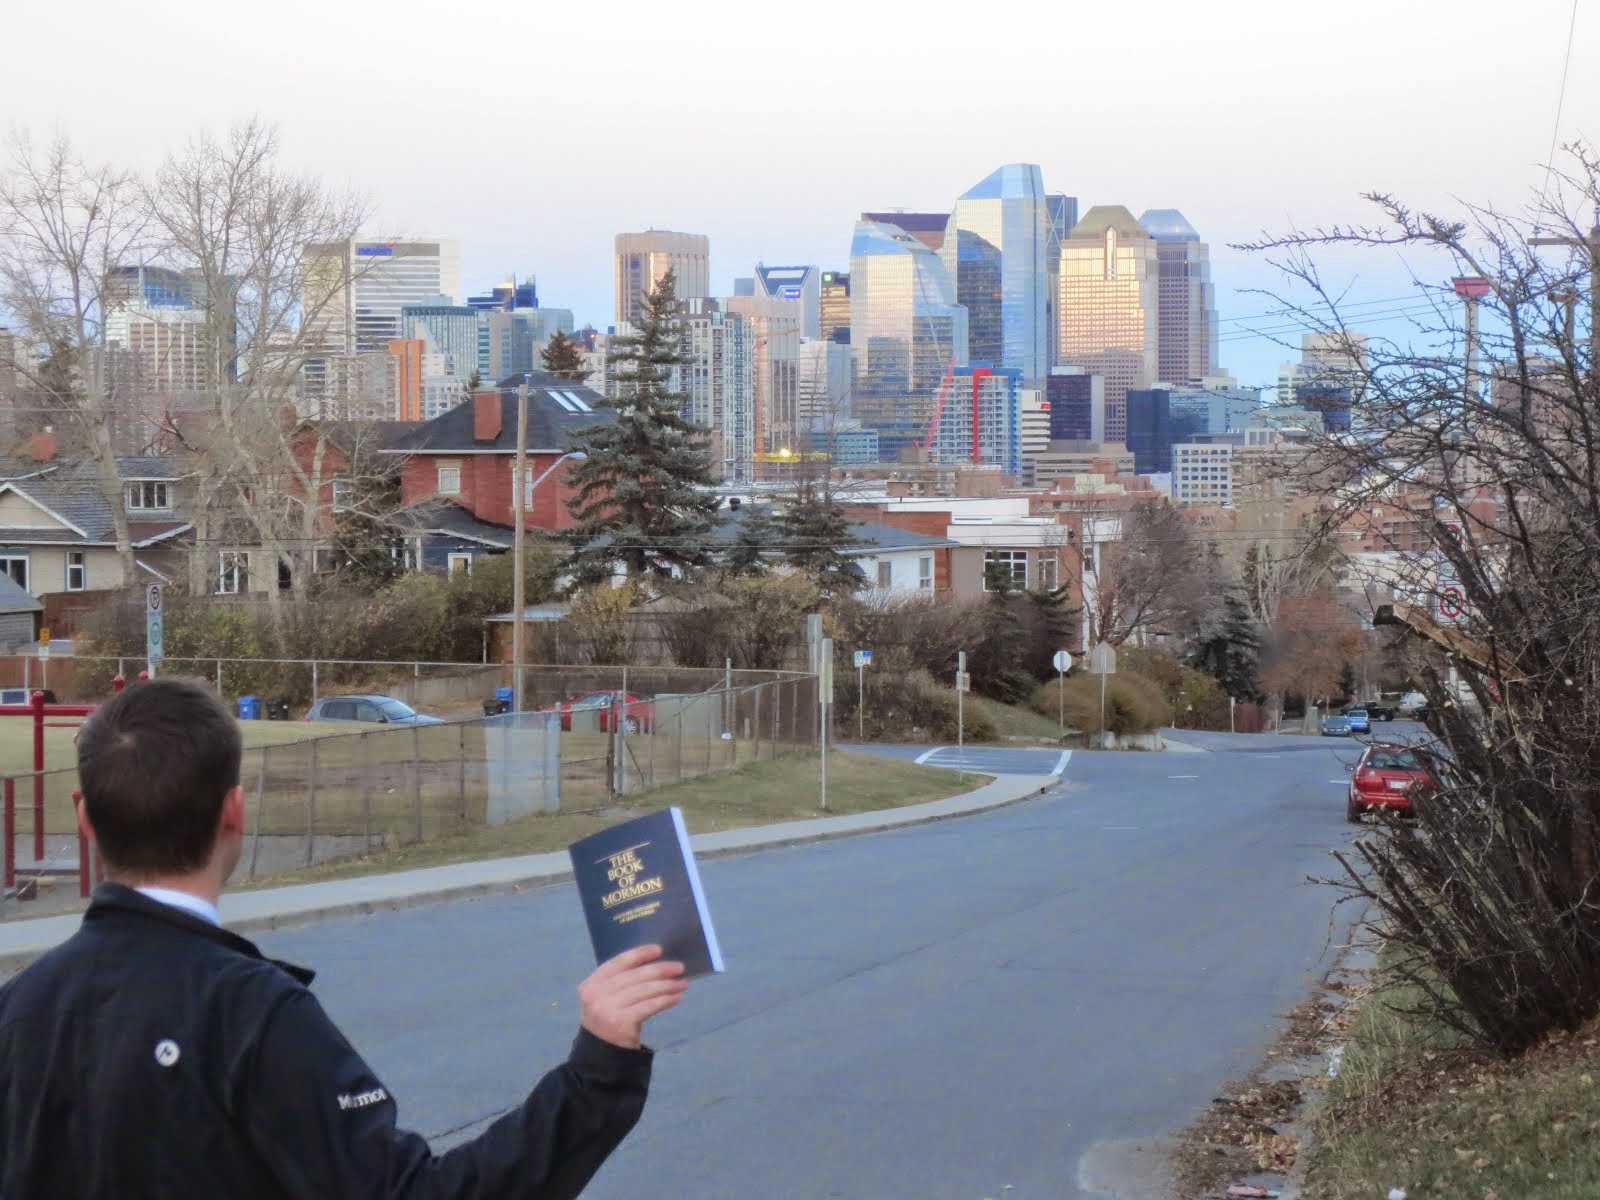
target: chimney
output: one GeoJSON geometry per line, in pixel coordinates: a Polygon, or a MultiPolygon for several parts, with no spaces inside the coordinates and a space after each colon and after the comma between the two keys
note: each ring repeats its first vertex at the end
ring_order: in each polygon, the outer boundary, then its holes
{"type": "Polygon", "coordinates": [[[56,454],[56,439],[52,426],[45,426],[43,429],[33,434],[29,444],[29,454],[33,461],[40,463],[52,461],[56,454]]]}
{"type": "Polygon", "coordinates": [[[473,437],[475,441],[495,441],[501,434],[503,422],[502,399],[500,391],[477,391],[473,397],[473,437]]]}

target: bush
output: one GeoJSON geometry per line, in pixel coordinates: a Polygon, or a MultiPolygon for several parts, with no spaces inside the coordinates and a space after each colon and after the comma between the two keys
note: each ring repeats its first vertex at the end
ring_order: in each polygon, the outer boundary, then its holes
{"type": "Polygon", "coordinates": [[[1119,653],[1119,667],[1158,683],[1177,724],[1187,728],[1225,730],[1229,729],[1229,711],[1228,696],[1215,678],[1200,670],[1183,665],[1165,651],[1146,647],[1125,647],[1119,653]]]}
{"type": "MultiPolygon", "coordinates": [[[[1153,680],[1120,670],[1105,680],[1105,729],[1119,735],[1148,733],[1170,723],[1172,714],[1159,685],[1153,680]]],[[[1095,737],[1102,732],[1100,724],[1101,678],[1075,671],[1064,682],[1066,722],[1071,727],[1095,737]]],[[[1050,682],[1038,686],[1031,697],[1030,706],[1042,715],[1055,720],[1058,710],[1058,683],[1050,682]]]]}
{"type": "MultiPolygon", "coordinates": [[[[885,673],[875,666],[864,677],[865,705],[860,735],[869,741],[955,743],[959,735],[956,692],[939,686],[926,672],[885,673]]],[[[846,740],[858,736],[857,711],[857,691],[853,678],[846,684],[843,666],[836,669],[834,718],[837,736],[846,740]]],[[[965,741],[976,742],[995,740],[998,732],[992,720],[975,705],[966,705],[964,715],[965,741]]]]}
{"type": "Polygon", "coordinates": [[[856,649],[872,649],[875,671],[901,674],[920,671],[936,679],[953,683],[958,651],[975,649],[983,639],[981,606],[936,603],[932,597],[885,597],[871,595],[836,599],[824,615],[825,628],[846,662],[856,649]]]}

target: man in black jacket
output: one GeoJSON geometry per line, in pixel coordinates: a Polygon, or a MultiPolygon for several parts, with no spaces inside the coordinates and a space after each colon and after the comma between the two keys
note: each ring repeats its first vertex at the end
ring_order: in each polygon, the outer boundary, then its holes
{"type": "Polygon", "coordinates": [[[187,1198],[567,1198],[576,1196],[637,1121],[646,1098],[652,1054],[640,1044],[644,1021],[678,1002],[685,987],[680,964],[665,962],[654,947],[631,951],[603,965],[579,987],[581,1026],[566,1062],[543,1078],[524,1102],[472,1141],[436,1158],[422,1137],[396,1129],[396,1102],[331,1021],[307,987],[311,972],[265,959],[251,943],[220,928],[217,897],[240,857],[245,827],[240,734],[229,712],[205,688],[175,679],[134,685],[95,711],[79,736],[80,827],[97,842],[111,881],[100,886],[78,932],[0,990],[0,1196],[7,1200],[187,1198]]]}

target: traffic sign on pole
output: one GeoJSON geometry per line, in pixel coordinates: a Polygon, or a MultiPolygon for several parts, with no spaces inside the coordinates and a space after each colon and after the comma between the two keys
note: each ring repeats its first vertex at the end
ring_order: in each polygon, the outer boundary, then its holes
{"type": "Polygon", "coordinates": [[[1093,649],[1089,657],[1088,672],[1094,674],[1107,675],[1116,673],[1116,653],[1115,648],[1105,641],[1101,641],[1093,649]]]}
{"type": "Polygon", "coordinates": [[[1071,669],[1072,663],[1072,658],[1069,652],[1063,649],[1055,652],[1052,661],[1054,667],[1058,672],[1063,674],[1071,669]]]}
{"type": "Polygon", "coordinates": [[[164,658],[163,589],[159,583],[151,583],[147,590],[147,659],[150,676],[154,675],[156,665],[164,658]]]}
{"type": "Polygon", "coordinates": [[[1064,705],[1064,681],[1065,673],[1072,667],[1072,659],[1070,654],[1066,649],[1055,651],[1052,661],[1053,665],[1058,672],[1058,720],[1061,738],[1065,738],[1064,705]]]}

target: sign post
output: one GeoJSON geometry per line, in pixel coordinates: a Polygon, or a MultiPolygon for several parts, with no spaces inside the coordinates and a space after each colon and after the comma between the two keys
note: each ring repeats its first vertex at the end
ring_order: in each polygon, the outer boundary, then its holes
{"type": "Polygon", "coordinates": [[[38,633],[38,656],[41,662],[41,688],[48,691],[48,666],[50,655],[50,630],[46,627],[41,626],[38,633]]]}
{"type": "Polygon", "coordinates": [[[1051,662],[1058,673],[1058,718],[1061,736],[1065,738],[1064,711],[1064,679],[1065,675],[1072,665],[1071,655],[1066,649],[1056,651],[1051,662]]]}
{"type": "Polygon", "coordinates": [[[153,679],[156,675],[157,666],[164,658],[163,598],[163,589],[161,583],[151,583],[147,589],[147,664],[148,676],[153,679]]]}
{"type": "Polygon", "coordinates": [[[854,664],[858,672],[858,741],[864,741],[864,669],[872,660],[872,649],[861,649],[854,652],[854,664]]]}
{"type": "Polygon", "coordinates": [[[818,650],[819,697],[821,721],[820,794],[820,806],[822,811],[827,811],[827,749],[829,738],[829,710],[833,696],[833,643],[831,638],[824,638],[820,641],[818,650]]]}
{"type": "Polygon", "coordinates": [[[1114,647],[1102,640],[1093,649],[1090,656],[1088,669],[1090,673],[1100,675],[1101,681],[1099,737],[1102,748],[1105,742],[1106,677],[1116,672],[1116,653],[1114,647]]]}
{"type": "Polygon", "coordinates": [[[958,666],[956,680],[956,687],[958,707],[958,756],[964,764],[964,696],[970,685],[970,678],[967,672],[967,656],[965,651],[959,651],[958,656],[958,666]]]}

